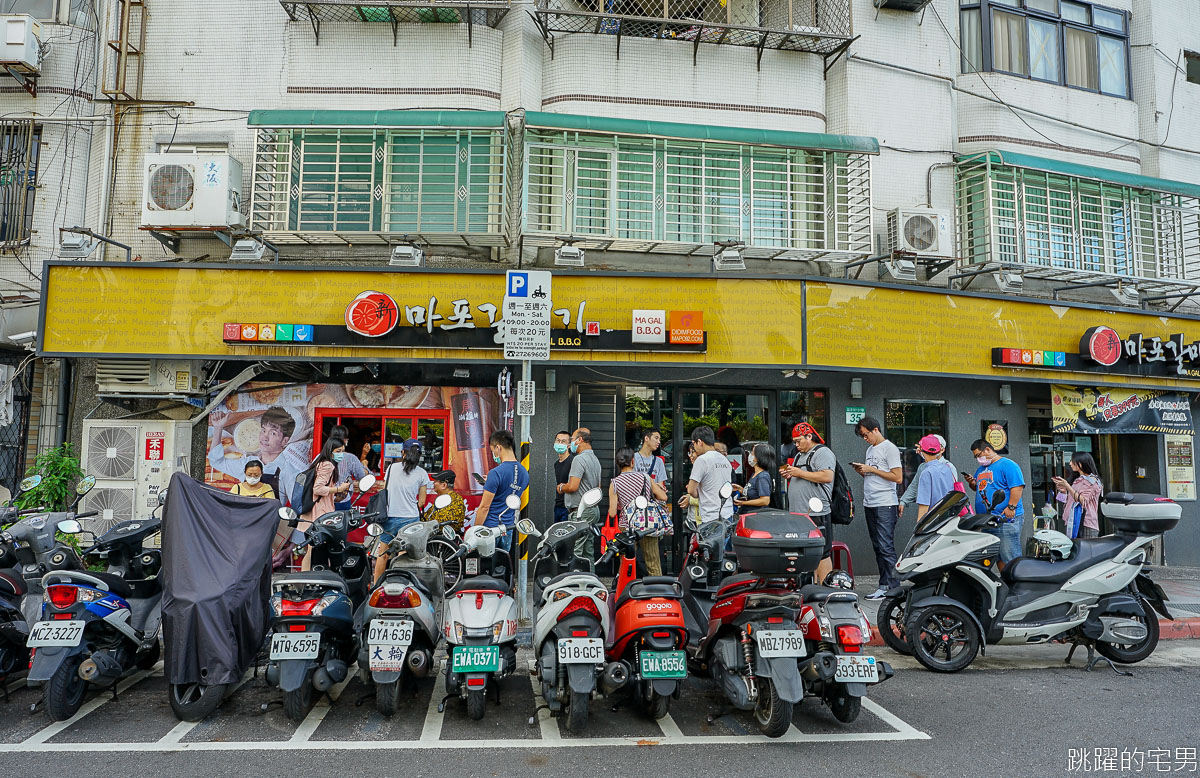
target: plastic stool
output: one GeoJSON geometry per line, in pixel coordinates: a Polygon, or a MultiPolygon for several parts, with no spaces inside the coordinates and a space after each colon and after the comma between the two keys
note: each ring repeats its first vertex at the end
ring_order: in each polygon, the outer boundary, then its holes
{"type": "Polygon", "coordinates": [[[835,541],[832,543],[831,556],[831,561],[834,570],[844,570],[853,578],[854,575],[851,555],[848,546],[843,542],[835,541]]]}

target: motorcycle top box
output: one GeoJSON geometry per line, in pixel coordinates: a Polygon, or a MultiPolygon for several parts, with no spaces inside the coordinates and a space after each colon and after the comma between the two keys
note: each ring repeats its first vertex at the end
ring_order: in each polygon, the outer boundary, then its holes
{"type": "Polygon", "coordinates": [[[1102,514],[1111,524],[1114,530],[1119,533],[1144,534],[1160,534],[1175,528],[1181,518],[1181,506],[1169,498],[1148,494],[1114,492],[1105,495],[1101,507],[1102,514]]]}
{"type": "Polygon", "coordinates": [[[815,571],[820,562],[824,545],[824,538],[821,531],[806,514],[774,509],[764,509],[739,516],[732,539],[732,543],[740,569],[762,575],[783,575],[815,571]]]}

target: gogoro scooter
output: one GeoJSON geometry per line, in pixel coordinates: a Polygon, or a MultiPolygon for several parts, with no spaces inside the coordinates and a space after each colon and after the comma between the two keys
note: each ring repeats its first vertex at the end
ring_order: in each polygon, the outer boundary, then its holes
{"type": "Polygon", "coordinates": [[[624,665],[615,662],[605,666],[605,649],[610,620],[607,589],[594,572],[592,561],[575,555],[575,543],[580,538],[597,532],[592,523],[581,520],[582,512],[601,502],[602,491],[594,488],[583,495],[574,520],[555,523],[543,536],[529,519],[521,519],[517,524],[523,534],[543,538],[531,562],[537,611],[532,642],[543,697],[552,714],[566,712],[568,730],[578,734],[586,728],[591,697],[601,676],[606,676],[606,686],[613,691],[626,683],[628,675],[624,665]]]}
{"type": "MultiPolygon", "coordinates": [[[[44,601],[41,621],[32,626],[27,645],[35,652],[27,679],[31,686],[42,685],[45,711],[57,722],[71,718],[82,705],[88,686],[111,686],[132,669],[150,670],[160,657],[161,597],[161,556],[158,549],[143,549],[144,541],[161,530],[161,520],[153,515],[147,519],[128,521],[113,526],[84,551],[84,558],[108,562],[106,572],[67,570],[52,571],[43,577],[44,601]]],[[[78,524],[64,528],[61,522],[60,532],[79,531],[78,524]]],[[[159,509],[165,501],[166,489],[159,493],[159,509]]]]}
{"type": "MultiPolygon", "coordinates": [[[[276,575],[272,581],[271,611],[273,632],[266,675],[268,683],[284,691],[283,711],[294,720],[303,720],[319,695],[347,678],[350,664],[357,660],[359,649],[354,614],[366,598],[371,574],[367,551],[361,546],[347,542],[347,532],[380,517],[371,513],[360,517],[352,510],[330,512],[318,517],[297,541],[297,548],[313,546],[314,562],[311,571],[276,575]]],[[[369,474],[358,483],[361,492],[367,491],[374,485],[375,477],[369,474]]],[[[294,510],[281,507],[280,517],[294,523],[298,520],[294,510]]]]}
{"type": "MultiPolygon", "coordinates": [[[[452,557],[463,561],[463,575],[446,596],[442,632],[451,650],[446,667],[446,697],[438,707],[443,711],[447,699],[455,696],[465,700],[468,716],[475,721],[483,718],[486,707],[486,692],[490,683],[499,701],[499,680],[512,674],[516,667],[517,603],[511,595],[512,573],[511,553],[497,547],[497,542],[506,530],[504,526],[492,528],[476,525],[467,529],[462,544],[452,557]]],[[[506,512],[514,516],[520,508],[520,498],[510,494],[506,499],[506,512]]]]}
{"type": "MultiPolygon", "coordinates": [[[[368,677],[375,685],[376,708],[385,716],[393,716],[398,706],[401,689],[406,680],[428,677],[433,666],[433,655],[441,640],[445,577],[441,559],[427,548],[434,533],[450,527],[434,521],[423,521],[410,524],[400,530],[388,546],[389,563],[360,612],[360,647],[357,664],[365,681],[368,677]]],[[[442,495],[435,499],[435,508],[441,509],[450,503],[451,497],[442,495]]],[[[381,525],[373,524],[366,529],[369,534],[376,537],[382,533],[381,525]]]]}

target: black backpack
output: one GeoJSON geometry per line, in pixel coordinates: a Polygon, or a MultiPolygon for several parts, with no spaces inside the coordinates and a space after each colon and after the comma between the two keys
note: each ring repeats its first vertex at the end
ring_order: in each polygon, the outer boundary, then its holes
{"type": "Polygon", "coordinates": [[[301,510],[298,512],[302,515],[310,513],[314,509],[315,501],[314,489],[316,478],[316,465],[313,465],[304,477],[303,488],[301,499],[301,510]]]}
{"type": "MultiPolygon", "coordinates": [[[[842,467],[835,459],[834,479],[830,487],[830,516],[832,524],[845,525],[851,524],[854,518],[854,500],[847,477],[842,467]]],[[[822,448],[829,448],[823,444],[818,444],[810,453],[805,465],[808,470],[813,471],[809,463],[814,452],[822,448]]]]}

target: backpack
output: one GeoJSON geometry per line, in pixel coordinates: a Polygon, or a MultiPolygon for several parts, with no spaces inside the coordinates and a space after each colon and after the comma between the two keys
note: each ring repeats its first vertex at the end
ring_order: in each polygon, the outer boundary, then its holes
{"type": "Polygon", "coordinates": [[[313,510],[315,502],[314,489],[317,469],[315,465],[307,472],[304,478],[300,503],[301,506],[300,515],[310,514],[313,510]]]}
{"type": "MultiPolygon", "coordinates": [[[[832,524],[847,525],[851,524],[854,518],[854,501],[852,492],[844,470],[835,458],[834,479],[830,487],[830,516],[832,524]]],[[[809,463],[813,454],[821,448],[829,448],[823,444],[818,444],[813,450],[805,464],[806,468],[813,472],[809,463]]]]}

